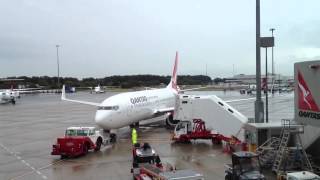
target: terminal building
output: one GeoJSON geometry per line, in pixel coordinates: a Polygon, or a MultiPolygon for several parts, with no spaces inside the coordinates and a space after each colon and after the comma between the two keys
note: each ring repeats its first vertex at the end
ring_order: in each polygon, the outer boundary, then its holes
{"type": "MultiPolygon", "coordinates": [[[[256,75],[251,75],[239,74],[237,75],[232,76],[234,77],[227,78],[227,81],[231,82],[235,82],[243,84],[256,84],[256,75]]],[[[294,80],[294,77],[292,76],[286,76],[279,74],[275,74],[274,76],[275,82],[273,83],[278,84],[285,85],[289,85],[293,84],[294,80]]],[[[272,84],[272,73],[268,74],[268,83],[271,84],[272,84]]],[[[262,80],[265,79],[266,76],[265,75],[261,75],[261,78],[262,80]]]]}

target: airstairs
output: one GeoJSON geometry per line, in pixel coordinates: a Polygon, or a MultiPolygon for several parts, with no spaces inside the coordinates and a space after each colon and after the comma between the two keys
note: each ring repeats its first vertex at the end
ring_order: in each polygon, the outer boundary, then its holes
{"type": "Polygon", "coordinates": [[[257,149],[257,153],[260,154],[262,166],[266,168],[272,168],[272,171],[278,174],[281,174],[288,171],[297,170],[302,170],[313,171],[312,164],[309,159],[308,155],[307,155],[302,143],[300,135],[304,133],[304,127],[301,125],[292,124],[291,120],[282,120],[282,130],[280,136],[280,138],[272,137],[258,148],[257,149]],[[291,138],[295,138],[294,140],[295,142],[291,146],[291,138]]]}
{"type": "Polygon", "coordinates": [[[193,119],[202,119],[206,124],[207,129],[222,135],[226,137],[237,137],[240,141],[244,141],[244,125],[248,122],[248,118],[232,107],[225,101],[214,95],[189,95],[183,94],[179,96],[179,101],[176,108],[177,109],[174,114],[174,119],[185,121],[190,121],[193,119]]]}
{"type": "Polygon", "coordinates": [[[259,147],[256,150],[256,152],[260,155],[260,159],[261,165],[265,168],[270,168],[274,165],[273,164],[275,158],[276,152],[277,147],[278,147],[280,142],[280,138],[274,137],[272,137],[265,142],[259,147]]]}

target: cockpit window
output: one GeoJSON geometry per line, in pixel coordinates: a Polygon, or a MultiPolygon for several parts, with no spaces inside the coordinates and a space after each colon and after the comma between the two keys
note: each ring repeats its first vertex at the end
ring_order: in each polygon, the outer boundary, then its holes
{"type": "Polygon", "coordinates": [[[115,110],[115,111],[119,109],[119,106],[100,106],[99,105],[98,110],[115,110]]]}

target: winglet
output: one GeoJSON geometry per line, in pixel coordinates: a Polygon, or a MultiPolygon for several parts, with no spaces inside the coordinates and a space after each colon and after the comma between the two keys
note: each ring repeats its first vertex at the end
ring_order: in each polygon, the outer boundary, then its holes
{"type": "Polygon", "coordinates": [[[178,91],[177,81],[177,77],[178,61],[178,50],[176,53],[174,66],[172,75],[171,80],[171,81],[168,86],[169,87],[178,91]]]}
{"type": "Polygon", "coordinates": [[[65,85],[63,85],[61,93],[62,93],[61,96],[61,100],[65,100],[66,99],[65,90],[65,85]]]}

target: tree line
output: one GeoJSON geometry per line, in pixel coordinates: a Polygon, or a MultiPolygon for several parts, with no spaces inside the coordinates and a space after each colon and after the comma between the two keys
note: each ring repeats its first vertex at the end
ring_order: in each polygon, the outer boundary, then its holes
{"type": "MultiPolygon", "coordinates": [[[[171,76],[147,75],[126,75],[122,76],[116,75],[117,76],[112,76],[101,78],[94,78],[92,77],[80,79],[72,77],[59,77],[60,87],[62,83],[63,84],[74,87],[94,87],[99,84],[102,86],[116,86],[122,88],[145,87],[157,86],[161,85],[165,85],[169,83],[171,76]]],[[[0,82],[0,89],[10,88],[12,84],[16,88],[17,84],[22,84],[26,87],[31,88],[43,87],[49,89],[53,89],[58,88],[58,77],[40,76],[34,76],[30,77],[24,76],[17,77],[7,77],[7,79],[23,79],[23,81],[13,82],[8,81],[0,82]]],[[[178,77],[178,85],[207,85],[212,83],[212,79],[208,76],[200,75],[182,75],[178,77]]]]}

